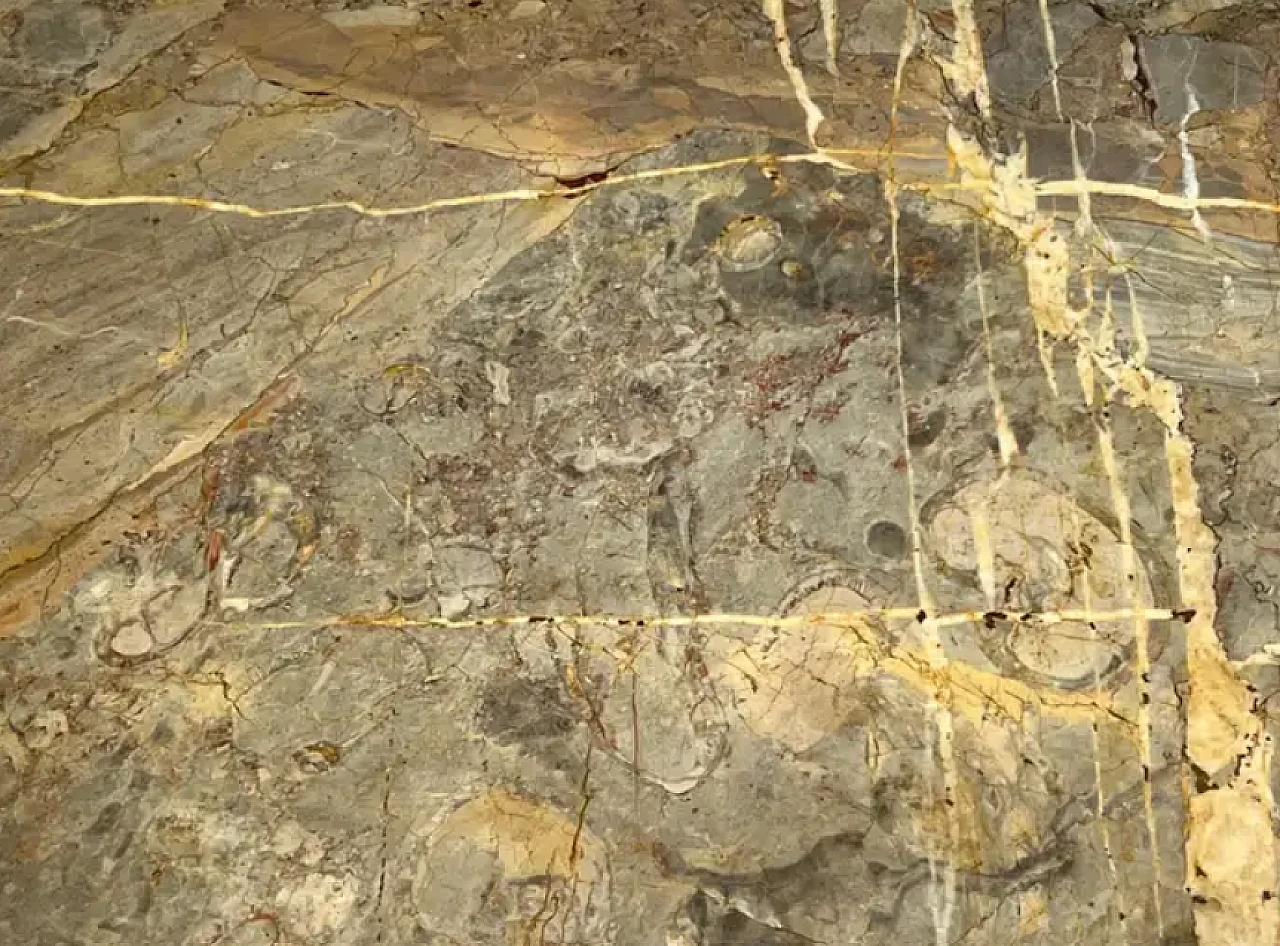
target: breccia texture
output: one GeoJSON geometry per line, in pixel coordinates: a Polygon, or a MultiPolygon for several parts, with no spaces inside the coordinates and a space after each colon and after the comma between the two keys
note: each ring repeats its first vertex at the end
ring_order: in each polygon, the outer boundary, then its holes
{"type": "Polygon", "coordinates": [[[1266,3],[929,0],[402,0],[0,0],[0,701],[0,940],[7,943],[197,946],[798,946],[813,943],[1271,946],[1280,934],[1270,701],[1280,687],[1280,536],[1276,296],[1277,18],[1266,3]]]}

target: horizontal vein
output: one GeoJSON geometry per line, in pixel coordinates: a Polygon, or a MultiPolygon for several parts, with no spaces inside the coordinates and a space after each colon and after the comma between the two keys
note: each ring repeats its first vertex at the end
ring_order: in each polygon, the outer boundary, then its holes
{"type": "Polygon", "coordinates": [[[872,608],[863,610],[808,613],[803,615],[775,616],[746,613],[716,613],[677,615],[564,615],[542,614],[501,615],[466,619],[451,619],[440,617],[411,617],[400,614],[345,614],[302,620],[234,623],[234,627],[263,630],[347,626],[402,628],[435,628],[461,630],[543,624],[578,626],[643,627],[687,627],[721,625],[742,625],[759,627],[794,628],[818,625],[851,626],[870,620],[891,621],[920,621],[925,618],[939,625],[956,625],[1003,620],[1046,626],[1067,622],[1112,623],[1132,620],[1136,615],[1150,621],[1186,620],[1191,616],[1187,611],[1157,608],[1098,610],[1083,609],[1033,612],[990,610],[959,611],[945,614],[926,614],[918,606],[872,608]]]}

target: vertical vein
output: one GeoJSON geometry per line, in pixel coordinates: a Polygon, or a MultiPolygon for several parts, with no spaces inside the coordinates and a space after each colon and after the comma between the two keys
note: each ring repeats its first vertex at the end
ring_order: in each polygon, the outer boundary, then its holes
{"type": "Polygon", "coordinates": [[[822,13],[825,43],[826,49],[826,69],[834,77],[839,76],[838,61],[838,54],[840,42],[838,0],[818,0],[822,13]]]}
{"type": "Polygon", "coordinates": [[[1146,829],[1153,860],[1152,893],[1157,936],[1164,938],[1163,909],[1160,887],[1161,861],[1154,804],[1152,743],[1151,739],[1149,625],[1145,615],[1136,612],[1143,604],[1132,534],[1131,509],[1115,447],[1108,406],[1104,406],[1096,425],[1097,440],[1109,484],[1113,512],[1117,520],[1121,550],[1121,561],[1126,599],[1134,610],[1132,626],[1135,642],[1135,668],[1138,678],[1139,705],[1137,710],[1139,751],[1143,784],[1142,789],[1146,829]]]}
{"type": "MultiPolygon", "coordinates": [[[[952,10],[956,26],[956,42],[951,72],[958,93],[962,98],[972,96],[983,118],[990,117],[990,98],[988,77],[986,72],[980,34],[976,21],[973,0],[952,0],[952,10]]],[[[913,2],[909,7],[913,16],[915,7],[913,2]]]]}
{"type": "Polygon", "coordinates": [[[1048,0],[1039,0],[1039,11],[1044,34],[1045,43],[1051,69],[1050,77],[1056,115],[1059,121],[1063,121],[1063,112],[1059,80],[1059,63],[1057,53],[1056,38],[1049,9],[1048,0]]]}
{"type": "MultiPolygon", "coordinates": [[[[1093,720],[1090,725],[1092,764],[1095,788],[1095,817],[1097,821],[1100,842],[1106,859],[1110,886],[1116,898],[1116,909],[1124,942],[1129,942],[1128,921],[1106,813],[1107,799],[1103,776],[1101,758],[1101,739],[1098,720],[1093,720]]],[[[1088,552],[1084,551],[1078,511],[1074,506],[1072,512],[1073,534],[1079,556],[1080,579],[1082,604],[1086,613],[1093,613],[1093,597],[1091,583],[1091,569],[1088,552]]],[[[1099,664],[1095,662],[1093,672],[1093,689],[1095,698],[1101,698],[1103,693],[1099,664]]],[[[1091,619],[1087,622],[1090,633],[1090,641],[1096,648],[1099,639],[1096,620],[1091,619]]]]}
{"type": "Polygon", "coordinates": [[[763,10],[773,24],[774,41],[781,65],[789,80],[795,97],[805,116],[806,133],[811,147],[818,151],[817,132],[826,119],[811,96],[807,82],[800,67],[795,63],[785,13],[785,0],[763,0],[763,10]]]}
{"type": "MultiPolygon", "coordinates": [[[[890,218],[893,305],[895,333],[894,368],[899,406],[913,573],[920,611],[918,617],[928,664],[935,672],[945,670],[949,660],[943,647],[925,574],[914,462],[910,440],[910,425],[904,366],[903,313],[901,285],[900,214],[898,191],[892,156],[904,70],[914,50],[917,36],[915,0],[908,0],[904,29],[894,76],[889,139],[890,160],[885,182],[885,192],[890,218]]],[[[957,774],[954,750],[954,720],[950,705],[950,683],[943,683],[929,696],[929,708],[938,736],[937,749],[943,776],[943,803],[948,834],[940,877],[937,857],[929,856],[930,902],[937,946],[946,946],[955,908],[957,876],[954,860],[959,848],[959,825],[956,803],[957,774]]]]}
{"type": "Polygon", "coordinates": [[[994,416],[1002,470],[1007,471],[1020,450],[1017,439],[1009,423],[1008,416],[998,384],[995,367],[995,351],[985,290],[985,275],[983,270],[980,225],[975,219],[973,235],[975,267],[977,276],[976,286],[980,312],[986,361],[986,378],[994,416]]]}

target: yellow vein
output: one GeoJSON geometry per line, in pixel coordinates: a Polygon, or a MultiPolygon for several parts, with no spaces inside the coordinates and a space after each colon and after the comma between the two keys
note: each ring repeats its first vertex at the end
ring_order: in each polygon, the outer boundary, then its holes
{"type": "MultiPolygon", "coordinates": [[[[289,217],[328,212],[345,212],[376,218],[424,215],[447,209],[496,203],[529,202],[547,199],[579,197],[600,189],[671,177],[702,174],[730,168],[761,164],[830,164],[846,170],[870,172],[880,169],[881,164],[899,159],[939,161],[946,157],[942,153],[900,151],[890,145],[885,148],[829,148],[798,154],[759,153],[706,162],[613,175],[602,180],[572,187],[522,188],[442,198],[407,205],[377,206],[354,200],[327,201],[312,204],[271,207],[192,196],[138,193],[107,196],[89,196],[25,187],[0,187],[0,199],[23,200],[70,207],[95,208],[138,206],[176,207],[255,218],[289,217]],[[861,157],[876,159],[865,168],[849,167],[840,159],[861,157]]],[[[1232,197],[1188,197],[1138,185],[1077,178],[1034,182],[1036,196],[1102,196],[1123,197],[1182,212],[1221,209],[1280,215],[1280,203],[1232,197]]],[[[975,184],[898,182],[902,189],[932,193],[958,190],[983,191],[986,187],[975,184]]]]}
{"type": "Polygon", "coordinates": [[[399,613],[352,613],[321,616],[311,619],[230,623],[231,627],[255,630],[310,629],[343,626],[467,630],[543,625],[581,627],[651,628],[684,628],[737,625],[764,628],[794,629],[815,626],[861,626],[866,620],[923,622],[927,620],[939,627],[989,622],[993,620],[1014,620],[1028,625],[1043,626],[1080,622],[1113,623],[1132,620],[1137,616],[1149,621],[1187,620],[1192,615],[1184,610],[1155,608],[1075,609],[1035,612],[1013,612],[1001,610],[968,610],[922,616],[922,608],[915,605],[872,608],[860,610],[808,613],[801,615],[775,616],[752,613],[712,613],[665,615],[575,614],[533,614],[499,615],[460,619],[429,616],[415,617],[399,613]]]}

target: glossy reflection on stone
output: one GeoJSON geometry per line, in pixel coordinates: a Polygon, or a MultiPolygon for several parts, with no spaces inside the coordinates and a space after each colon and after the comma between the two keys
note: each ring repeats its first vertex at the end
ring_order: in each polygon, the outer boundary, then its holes
{"type": "MultiPolygon", "coordinates": [[[[874,669],[874,662],[864,640],[881,638],[883,632],[869,619],[849,618],[846,623],[763,628],[746,642],[723,638],[713,641],[713,676],[726,690],[746,726],[759,736],[775,741],[797,753],[807,750],[841,727],[860,699],[855,683],[874,669]]],[[[783,615],[791,616],[863,612],[871,606],[866,596],[848,586],[832,583],[802,590],[783,606],[783,615]]]]}
{"type": "Polygon", "coordinates": [[[1062,622],[1034,625],[1017,619],[1021,613],[1071,610],[1112,611],[1152,605],[1151,580],[1134,552],[1135,573],[1132,585],[1126,577],[1124,547],[1114,531],[1065,493],[1034,475],[1017,473],[998,483],[974,480],[931,502],[926,510],[925,540],[941,566],[982,591],[986,607],[1007,614],[1008,619],[992,620],[981,642],[985,653],[1007,674],[1070,688],[1089,687],[1122,666],[1133,644],[1132,622],[1062,622]]]}
{"type": "Polygon", "coordinates": [[[605,846],[572,815],[501,789],[484,792],[448,814],[430,837],[416,870],[413,893],[419,927],[431,942],[467,942],[479,944],[608,942],[608,862],[605,846]]]}

